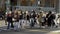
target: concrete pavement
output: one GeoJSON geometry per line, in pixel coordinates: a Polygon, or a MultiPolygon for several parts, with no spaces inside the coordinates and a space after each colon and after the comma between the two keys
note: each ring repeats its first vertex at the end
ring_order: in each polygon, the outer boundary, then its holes
{"type": "Polygon", "coordinates": [[[5,24],[5,20],[0,20],[0,27],[7,26],[5,24]]]}

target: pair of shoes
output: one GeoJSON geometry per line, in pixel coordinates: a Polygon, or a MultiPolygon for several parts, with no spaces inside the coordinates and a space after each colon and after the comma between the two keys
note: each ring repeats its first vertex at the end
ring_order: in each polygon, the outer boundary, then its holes
{"type": "Polygon", "coordinates": [[[19,32],[19,30],[14,30],[15,32],[19,32]]]}
{"type": "Polygon", "coordinates": [[[2,31],[1,29],[0,32],[2,31]]]}
{"type": "Polygon", "coordinates": [[[58,28],[58,26],[54,27],[57,28],[58,28]]]}
{"type": "Polygon", "coordinates": [[[42,26],[42,28],[45,28],[45,26],[42,26]]]}
{"type": "Polygon", "coordinates": [[[6,28],[9,29],[11,28],[6,28]]]}

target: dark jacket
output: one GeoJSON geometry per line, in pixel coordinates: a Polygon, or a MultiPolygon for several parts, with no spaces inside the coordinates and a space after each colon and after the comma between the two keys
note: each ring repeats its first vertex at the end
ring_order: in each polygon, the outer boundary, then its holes
{"type": "Polygon", "coordinates": [[[7,16],[7,20],[8,22],[12,22],[12,16],[9,16],[9,13],[7,16]]]}

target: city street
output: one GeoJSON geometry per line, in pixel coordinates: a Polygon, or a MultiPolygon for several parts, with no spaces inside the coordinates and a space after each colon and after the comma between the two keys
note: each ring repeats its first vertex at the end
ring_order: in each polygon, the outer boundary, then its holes
{"type": "Polygon", "coordinates": [[[11,29],[9,30],[6,29],[7,27],[4,22],[6,21],[3,20],[1,21],[0,22],[0,34],[59,34],[60,32],[60,28],[32,28],[22,29],[18,31],[15,31],[11,29]]]}
{"type": "Polygon", "coordinates": [[[60,34],[60,0],[0,0],[0,34],[60,34]],[[5,20],[4,21],[4,19],[5,19],[5,20]],[[12,21],[13,21],[13,22],[12,23],[12,21]],[[7,22],[8,22],[8,23],[7,24],[7,22]],[[12,29],[12,27],[13,27],[13,28],[12,29]],[[15,30],[16,29],[18,30],[15,30]]]}

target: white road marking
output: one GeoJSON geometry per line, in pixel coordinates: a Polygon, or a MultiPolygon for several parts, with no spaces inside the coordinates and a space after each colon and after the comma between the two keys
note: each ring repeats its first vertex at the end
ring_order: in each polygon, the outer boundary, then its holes
{"type": "Polygon", "coordinates": [[[50,31],[42,30],[30,30],[28,31],[35,32],[48,32],[50,31]]]}
{"type": "Polygon", "coordinates": [[[56,30],[58,31],[50,31],[53,32],[60,32],[60,30],[56,30]]]}
{"type": "Polygon", "coordinates": [[[51,31],[46,34],[60,34],[60,30],[55,30],[57,31],[51,31]]]}

